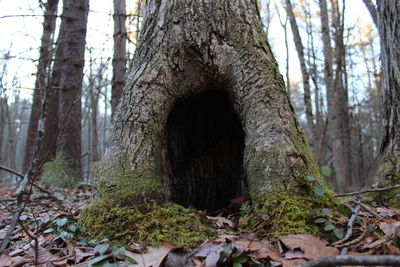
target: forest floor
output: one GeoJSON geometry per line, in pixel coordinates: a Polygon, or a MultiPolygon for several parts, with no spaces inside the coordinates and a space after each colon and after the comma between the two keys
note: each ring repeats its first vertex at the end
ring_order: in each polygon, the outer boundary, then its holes
{"type": "MultiPolygon", "coordinates": [[[[349,210],[349,216],[336,217],[334,222],[343,226],[343,234],[334,232],[335,228],[322,219],[318,222],[325,225],[325,230],[341,238],[335,242],[329,242],[312,235],[302,234],[284,236],[277,240],[269,241],[267,237],[249,233],[240,233],[234,220],[226,210],[222,213],[209,216],[200,212],[207,219],[212,221],[216,230],[222,234],[215,240],[205,240],[201,246],[190,251],[185,250],[166,240],[157,248],[148,247],[144,244],[130,243],[123,247],[117,247],[107,240],[88,241],[80,240],[78,218],[81,212],[91,202],[91,190],[87,187],[80,187],[76,189],[55,192],[50,196],[37,191],[33,191],[19,220],[8,247],[0,258],[0,266],[148,266],[176,266],[185,259],[185,266],[282,266],[286,267],[299,265],[318,258],[343,254],[352,255],[400,255],[400,210],[386,207],[374,207],[367,204],[366,198],[359,197],[347,200],[345,205],[349,210]]],[[[12,210],[17,200],[13,194],[14,189],[3,185],[0,190],[0,241],[4,239],[13,215],[12,210]]]]}

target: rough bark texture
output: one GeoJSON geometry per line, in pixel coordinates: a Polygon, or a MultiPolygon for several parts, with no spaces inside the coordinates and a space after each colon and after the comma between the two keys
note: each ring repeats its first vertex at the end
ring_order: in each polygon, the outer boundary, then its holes
{"type": "MultiPolygon", "coordinates": [[[[318,176],[318,171],[302,132],[299,128],[287,95],[282,77],[278,72],[278,67],[265,37],[258,13],[256,1],[241,1],[213,0],[197,1],[181,0],[177,1],[153,0],[148,2],[141,37],[134,59],[134,66],[127,79],[123,96],[116,111],[111,144],[106,154],[106,160],[113,166],[121,166],[126,171],[132,171],[144,176],[156,177],[163,181],[164,191],[169,199],[180,199],[180,194],[191,197],[185,190],[208,192],[203,198],[220,199],[212,195],[221,192],[207,186],[203,189],[199,188],[195,177],[210,178],[224,171],[232,163],[227,159],[213,158],[207,149],[217,149],[223,155],[230,155],[238,162],[234,177],[218,180],[221,184],[217,187],[221,190],[232,190],[229,196],[241,194],[241,190],[249,190],[255,202],[263,200],[264,193],[269,194],[284,192],[305,182],[307,175],[318,176]],[[178,129],[180,124],[170,122],[180,116],[192,124],[187,131],[178,129]],[[230,132],[225,132],[219,125],[219,117],[231,120],[230,132]],[[221,170],[208,176],[199,172],[212,171],[208,166],[221,170]],[[215,96],[202,101],[203,94],[211,94],[215,96]],[[190,143],[194,148],[178,150],[190,143]],[[242,147],[240,142],[241,134],[245,135],[242,147]],[[174,144],[172,138],[176,138],[180,144],[174,144]],[[182,166],[174,167],[180,159],[182,166]],[[178,158],[174,155],[190,156],[178,158]],[[196,118],[196,112],[203,115],[196,118]],[[239,140],[234,145],[232,140],[239,140]],[[243,158],[241,167],[241,154],[243,158]]],[[[118,178],[108,177],[106,183],[111,185],[120,183],[118,178]]],[[[189,205],[197,203],[183,203],[179,204],[189,205]]]]}
{"type": "Polygon", "coordinates": [[[63,155],[69,163],[70,167],[80,176],[81,164],[81,97],[84,61],[86,32],[87,26],[87,19],[89,8],[88,0],[64,0],[63,7],[62,24],[64,24],[63,41],[63,62],[61,70],[60,90],[60,103],[59,107],[60,121],[60,129],[57,141],[57,153],[63,155]]]}
{"type": "Polygon", "coordinates": [[[114,22],[114,48],[113,63],[112,93],[111,106],[112,116],[114,115],[116,107],[121,96],[122,96],[124,83],[125,82],[127,61],[126,48],[127,33],[126,30],[126,0],[114,0],[114,16],[113,14],[114,22]]]}
{"type": "Polygon", "coordinates": [[[400,178],[400,124],[399,120],[400,116],[400,28],[400,1],[381,0],[378,5],[379,19],[379,31],[381,42],[382,78],[382,92],[384,104],[384,123],[383,140],[381,148],[381,152],[383,159],[378,169],[377,177],[382,184],[393,183],[399,182],[400,178]]]}
{"type": "Polygon", "coordinates": [[[45,5],[43,28],[43,33],[41,39],[41,45],[39,54],[39,58],[36,76],[35,87],[28,129],[23,166],[25,172],[29,166],[30,162],[32,161],[34,145],[35,143],[40,113],[42,99],[42,95],[44,91],[47,76],[48,76],[50,65],[53,53],[53,42],[56,24],[56,18],[58,7],[58,0],[48,0],[45,5]]]}

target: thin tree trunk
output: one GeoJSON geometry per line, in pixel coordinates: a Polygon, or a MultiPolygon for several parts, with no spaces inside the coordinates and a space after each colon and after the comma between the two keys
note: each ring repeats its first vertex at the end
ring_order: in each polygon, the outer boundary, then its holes
{"type": "Polygon", "coordinates": [[[121,96],[123,92],[123,86],[125,82],[126,76],[127,55],[126,48],[127,33],[126,30],[126,0],[114,0],[114,16],[113,14],[114,22],[114,52],[112,64],[113,66],[112,91],[111,102],[111,114],[113,118],[115,110],[121,96]]]}
{"type": "Polygon", "coordinates": [[[286,0],[286,9],[287,15],[289,19],[293,35],[293,37],[300,65],[303,80],[304,100],[306,117],[308,126],[310,130],[311,135],[309,139],[313,147],[315,144],[316,131],[314,122],[314,118],[312,110],[311,97],[310,82],[310,78],[309,73],[307,69],[306,64],[304,53],[304,48],[299,31],[295,16],[294,14],[292,5],[290,0],[286,0]]]}
{"type": "Polygon", "coordinates": [[[47,106],[48,113],[47,118],[44,122],[44,131],[43,142],[42,147],[40,151],[39,160],[40,165],[39,168],[44,164],[54,159],[56,155],[57,141],[57,137],[59,129],[59,96],[60,92],[61,70],[63,62],[63,48],[65,41],[63,35],[63,29],[64,25],[61,25],[57,41],[54,63],[53,64],[51,77],[50,77],[47,85],[49,89],[46,95],[47,99],[45,99],[47,106]]]}
{"type": "Polygon", "coordinates": [[[35,87],[30,117],[29,122],[27,138],[25,148],[25,153],[23,163],[23,171],[26,172],[32,159],[34,146],[36,138],[38,123],[40,115],[41,103],[47,77],[52,57],[54,35],[55,31],[58,6],[59,0],[49,0],[44,4],[45,6],[43,28],[43,32],[42,37],[36,76],[35,87]]]}
{"type": "Polygon", "coordinates": [[[89,8],[88,0],[64,0],[63,5],[63,12],[61,24],[64,24],[63,31],[63,62],[61,70],[59,115],[60,117],[60,129],[57,141],[57,153],[65,157],[69,164],[72,170],[76,172],[77,179],[79,180],[81,175],[81,99],[84,61],[86,32],[87,28],[87,19],[89,8]]]}

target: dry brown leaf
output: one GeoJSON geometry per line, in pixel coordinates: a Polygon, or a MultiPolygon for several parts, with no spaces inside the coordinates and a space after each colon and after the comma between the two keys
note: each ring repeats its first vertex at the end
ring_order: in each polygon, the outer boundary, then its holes
{"type": "Polygon", "coordinates": [[[241,240],[237,240],[239,241],[235,241],[235,245],[236,244],[243,247],[248,249],[251,252],[255,252],[261,250],[267,246],[268,245],[266,245],[259,241],[255,241],[241,240]]]}
{"type": "Polygon", "coordinates": [[[391,218],[395,217],[400,216],[400,210],[398,209],[392,208],[378,207],[377,210],[378,214],[383,217],[390,218],[391,218]]]}
{"type": "Polygon", "coordinates": [[[338,249],[333,247],[327,247],[328,242],[320,239],[314,236],[305,234],[299,234],[297,235],[289,235],[280,239],[281,241],[289,250],[293,251],[297,248],[300,248],[304,253],[304,258],[310,260],[321,257],[328,256],[338,255],[339,253],[338,249]]]}
{"type": "Polygon", "coordinates": [[[396,228],[400,227],[400,222],[388,223],[382,222],[380,223],[379,224],[379,228],[384,232],[386,236],[391,236],[395,234],[396,228]]]}
{"type": "Polygon", "coordinates": [[[216,217],[206,216],[207,219],[214,221],[217,227],[220,228],[224,228],[224,226],[225,224],[232,228],[235,228],[236,226],[236,224],[232,221],[223,217],[218,216],[216,217]]]}
{"type": "Polygon", "coordinates": [[[147,253],[146,254],[142,254],[131,252],[127,250],[125,250],[125,256],[135,260],[138,264],[132,265],[129,266],[140,267],[159,267],[160,265],[171,250],[172,250],[178,247],[174,243],[167,241],[162,241],[160,246],[157,248],[149,248],[147,253]]]}
{"type": "Polygon", "coordinates": [[[244,203],[249,200],[250,200],[250,194],[248,193],[245,194],[236,198],[230,200],[230,203],[234,204],[238,204],[240,205],[244,203]]]}
{"type": "MultiPolygon", "coordinates": [[[[49,252],[47,249],[40,246],[38,248],[38,261],[41,262],[56,261],[61,258],[49,252]]],[[[35,256],[35,249],[32,247],[31,247],[26,254],[25,258],[28,259],[32,259],[32,261],[34,260],[35,256]]]]}
{"type": "Polygon", "coordinates": [[[94,253],[92,252],[84,252],[80,249],[79,248],[75,248],[75,253],[76,263],[80,263],[81,262],[85,259],[89,257],[94,255],[94,253]]]}

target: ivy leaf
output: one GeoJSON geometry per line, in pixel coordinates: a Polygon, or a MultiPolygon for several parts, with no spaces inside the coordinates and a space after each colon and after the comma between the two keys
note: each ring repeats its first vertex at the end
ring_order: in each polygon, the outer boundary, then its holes
{"type": "Polygon", "coordinates": [[[27,219],[29,217],[26,215],[21,215],[19,218],[20,221],[23,221],[27,219]]]}
{"type": "Polygon", "coordinates": [[[326,221],[326,219],[324,218],[319,218],[315,220],[314,223],[321,224],[321,223],[325,223],[326,221]]]}
{"type": "Polygon", "coordinates": [[[68,225],[70,226],[68,227],[70,231],[75,232],[77,228],[76,224],[70,224],[72,225],[68,225]]]}
{"type": "Polygon", "coordinates": [[[240,264],[245,263],[248,259],[249,258],[245,255],[240,255],[242,256],[236,257],[233,261],[233,263],[238,263],[240,264]]]}
{"type": "Polygon", "coordinates": [[[307,176],[307,180],[311,182],[312,181],[318,180],[314,177],[312,176],[307,176]]]}
{"type": "Polygon", "coordinates": [[[344,235],[344,231],[340,228],[335,228],[333,231],[335,235],[338,239],[343,239],[344,235]]]}
{"type": "Polygon", "coordinates": [[[335,229],[335,226],[331,223],[328,223],[326,226],[325,224],[324,231],[331,231],[335,229]]]}
{"type": "Polygon", "coordinates": [[[56,220],[56,222],[57,226],[61,227],[65,225],[68,221],[68,219],[67,218],[64,218],[56,220]]]}
{"type": "Polygon", "coordinates": [[[313,186],[313,190],[316,195],[322,197],[326,192],[327,191],[325,186],[323,185],[315,185],[317,186],[313,186]]]}
{"type": "Polygon", "coordinates": [[[321,170],[322,175],[326,176],[330,176],[332,173],[332,172],[331,168],[324,166],[323,166],[320,168],[321,170]]]}
{"type": "Polygon", "coordinates": [[[322,211],[323,214],[329,217],[332,216],[332,210],[331,209],[323,208],[322,211]]]}
{"type": "Polygon", "coordinates": [[[125,256],[125,248],[123,247],[113,247],[111,251],[112,255],[114,255],[116,257],[121,258],[125,256]]]}
{"type": "Polygon", "coordinates": [[[46,229],[43,233],[45,234],[50,233],[54,231],[54,228],[48,228],[50,229],[46,229]]]}
{"type": "Polygon", "coordinates": [[[97,245],[94,249],[94,253],[96,254],[97,253],[101,255],[102,255],[107,251],[110,246],[109,244],[101,244],[97,245]]]}

